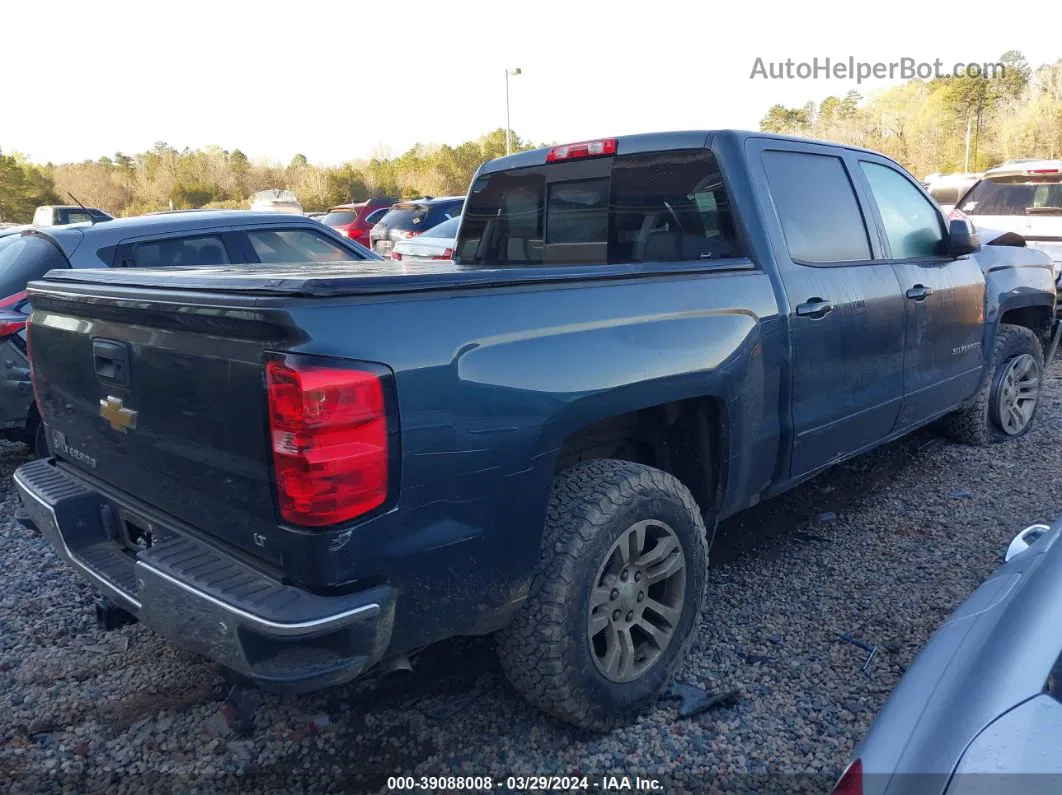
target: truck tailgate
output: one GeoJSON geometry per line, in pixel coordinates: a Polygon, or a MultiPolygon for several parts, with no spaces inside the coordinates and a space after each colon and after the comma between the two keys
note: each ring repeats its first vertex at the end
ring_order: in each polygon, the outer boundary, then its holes
{"type": "MultiPolygon", "coordinates": [[[[254,539],[278,525],[271,480],[267,400],[264,384],[263,356],[267,349],[284,350],[286,331],[258,319],[253,308],[226,306],[223,297],[189,295],[185,301],[111,300],[40,288],[31,291],[34,309],[29,326],[35,385],[54,456],[102,488],[132,496],[136,502],[196,528],[207,528],[222,539],[263,557],[269,556],[254,539]]],[[[151,523],[148,517],[124,517],[129,522],[151,523]]]]}

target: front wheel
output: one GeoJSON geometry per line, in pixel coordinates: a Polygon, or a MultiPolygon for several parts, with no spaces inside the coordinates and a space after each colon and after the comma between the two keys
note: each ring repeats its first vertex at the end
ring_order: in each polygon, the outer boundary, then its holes
{"type": "Polygon", "coordinates": [[[583,462],[557,475],[550,500],[540,562],[532,578],[527,601],[510,625],[497,634],[500,664],[514,688],[530,702],[559,719],[583,728],[606,730],[633,717],[664,689],[682,659],[699,624],[706,579],[708,540],[703,518],[689,491],[677,479],[661,471],[625,461],[599,460],[583,462]]]}
{"type": "Polygon", "coordinates": [[[971,405],[946,417],[944,425],[945,433],[955,441],[975,445],[985,445],[1010,440],[1024,435],[1031,428],[1038,407],[1043,378],[1044,349],[1035,333],[1028,328],[1004,324],[999,327],[993,351],[992,367],[987,380],[971,405]]]}

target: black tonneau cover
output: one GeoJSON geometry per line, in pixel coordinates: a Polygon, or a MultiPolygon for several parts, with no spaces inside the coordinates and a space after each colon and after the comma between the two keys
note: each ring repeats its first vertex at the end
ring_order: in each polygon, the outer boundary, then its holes
{"type": "Polygon", "coordinates": [[[609,265],[489,268],[457,265],[451,262],[412,264],[386,260],[378,261],[177,267],[158,269],[116,268],[53,270],[44,275],[47,284],[36,283],[42,289],[62,289],[58,284],[113,286],[117,287],[286,296],[324,297],[447,290],[462,287],[489,287],[576,280],[681,274],[719,270],[741,270],[754,268],[749,260],[722,260],[712,263],[697,262],[641,263],[609,265]]]}

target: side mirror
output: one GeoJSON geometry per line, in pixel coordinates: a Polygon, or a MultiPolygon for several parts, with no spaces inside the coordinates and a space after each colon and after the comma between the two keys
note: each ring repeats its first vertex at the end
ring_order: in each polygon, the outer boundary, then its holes
{"type": "Polygon", "coordinates": [[[949,253],[955,258],[982,250],[980,238],[971,222],[966,219],[951,219],[949,225],[949,253]]]}

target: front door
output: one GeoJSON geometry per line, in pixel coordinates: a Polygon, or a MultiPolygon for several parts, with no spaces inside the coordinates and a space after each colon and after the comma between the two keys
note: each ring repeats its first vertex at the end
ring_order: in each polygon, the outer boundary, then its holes
{"type": "Polygon", "coordinates": [[[979,264],[969,256],[957,259],[948,255],[946,231],[942,214],[911,178],[884,159],[860,156],[859,166],[886,237],[887,255],[904,295],[906,335],[904,363],[904,401],[898,424],[900,428],[916,425],[951,408],[977,391],[987,353],[983,348],[985,280],[979,264]]]}
{"type": "Polygon", "coordinates": [[[753,163],[758,158],[764,167],[754,171],[788,305],[791,346],[793,448],[791,460],[791,477],[799,477],[820,469],[891,434],[903,400],[904,300],[891,265],[876,258],[881,246],[865,216],[865,202],[838,150],[808,144],[760,139],[749,144],[760,151],[748,153],[753,163]]]}

